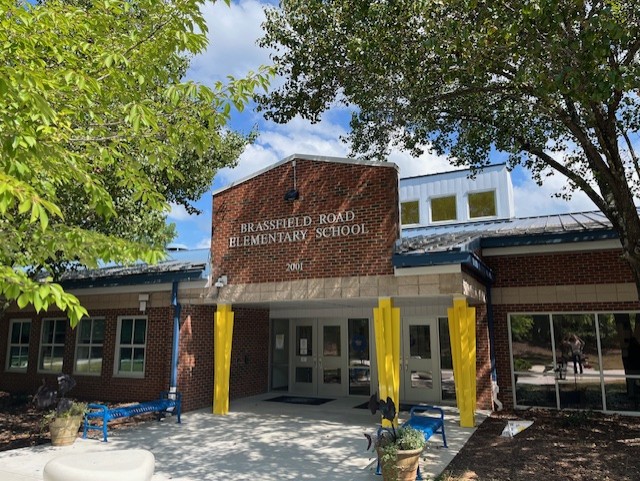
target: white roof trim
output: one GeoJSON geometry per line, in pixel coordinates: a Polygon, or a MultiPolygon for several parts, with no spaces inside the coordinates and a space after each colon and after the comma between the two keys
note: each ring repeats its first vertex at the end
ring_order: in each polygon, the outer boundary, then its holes
{"type": "Polygon", "coordinates": [[[226,190],[243,183],[260,175],[279,166],[295,160],[305,160],[323,162],[338,163],[358,165],[364,165],[376,167],[384,167],[395,168],[399,173],[399,168],[395,163],[391,162],[368,161],[350,158],[323,156],[300,154],[293,154],[277,162],[257,171],[226,186],[218,189],[212,192],[212,197],[226,190]]]}

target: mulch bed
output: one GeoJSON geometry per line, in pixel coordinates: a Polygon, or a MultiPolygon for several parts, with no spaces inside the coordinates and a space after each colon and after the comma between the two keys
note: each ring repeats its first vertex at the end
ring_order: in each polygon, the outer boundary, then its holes
{"type": "MultiPolygon", "coordinates": [[[[20,395],[12,395],[0,390],[0,451],[4,451],[39,445],[51,442],[48,427],[42,428],[41,421],[44,413],[33,406],[30,396],[20,395]]],[[[154,412],[129,418],[116,420],[109,423],[109,430],[120,429],[125,429],[155,418],[154,412]]],[[[97,431],[92,431],[87,435],[92,438],[101,439],[102,433],[97,431]]],[[[122,404],[103,403],[99,401],[90,401],[105,404],[111,408],[122,404]]]]}
{"type": "Polygon", "coordinates": [[[465,446],[449,465],[443,480],[513,481],[640,481],[640,417],[611,415],[589,412],[563,412],[539,410],[530,410],[521,412],[495,413],[481,424],[465,446]],[[534,421],[533,425],[511,438],[500,436],[508,421],[516,419],[534,421]]]}

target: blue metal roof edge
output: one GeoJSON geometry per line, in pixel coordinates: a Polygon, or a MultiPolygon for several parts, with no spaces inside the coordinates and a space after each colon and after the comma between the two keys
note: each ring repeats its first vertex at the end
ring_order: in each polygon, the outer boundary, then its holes
{"type": "Polygon", "coordinates": [[[171,283],[177,281],[186,281],[205,280],[203,274],[206,269],[206,264],[193,266],[188,269],[179,271],[159,273],[146,273],[130,275],[104,277],[98,278],[87,278],[62,281],[61,284],[65,289],[83,289],[103,287],[110,287],[140,285],[150,285],[167,283],[171,283]]]}
{"type": "Polygon", "coordinates": [[[493,272],[475,253],[467,251],[450,251],[446,252],[415,254],[393,254],[392,259],[393,266],[397,268],[426,267],[430,266],[459,264],[467,267],[476,273],[480,275],[483,279],[491,282],[494,278],[493,272]]]}
{"type": "Polygon", "coordinates": [[[594,231],[578,231],[558,233],[543,233],[522,235],[490,236],[480,238],[480,244],[481,248],[489,248],[510,247],[534,245],[542,245],[559,244],[575,242],[583,242],[615,239],[619,238],[618,234],[612,229],[605,229],[594,231]]]}

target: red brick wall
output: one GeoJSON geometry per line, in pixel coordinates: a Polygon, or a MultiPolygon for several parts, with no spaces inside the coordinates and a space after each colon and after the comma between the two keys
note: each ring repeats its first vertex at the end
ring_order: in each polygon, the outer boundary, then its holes
{"type": "MultiPolygon", "coordinates": [[[[127,402],[157,399],[159,392],[169,387],[172,340],[172,330],[173,308],[148,308],[147,313],[148,319],[145,375],[144,379],[136,379],[117,377],[113,376],[118,315],[141,315],[137,309],[104,310],[91,310],[90,317],[105,318],[105,336],[103,348],[102,376],[90,376],[73,374],[73,366],[77,331],[67,327],[63,365],[63,372],[73,376],[77,383],[76,387],[69,393],[71,397],[82,400],[94,400],[118,402],[127,402]]],[[[41,319],[57,317],[55,313],[35,314],[7,315],[1,324],[0,335],[3,342],[0,348],[2,363],[2,375],[0,379],[0,389],[15,392],[34,394],[44,377],[52,388],[57,385],[55,375],[44,375],[37,372],[37,368],[41,330],[41,319]],[[32,319],[30,340],[28,369],[26,373],[11,373],[5,372],[9,319],[28,318],[32,319]]]]}
{"type": "Polygon", "coordinates": [[[622,258],[622,250],[603,250],[595,251],[539,254],[487,257],[483,259],[488,266],[494,270],[495,276],[494,287],[509,287],[609,283],[634,282],[629,266],[622,258]]]}
{"type": "Polygon", "coordinates": [[[183,306],[181,314],[180,341],[178,369],[178,390],[182,393],[183,409],[185,411],[211,406],[213,398],[213,383],[214,361],[213,347],[214,343],[214,320],[215,306],[183,306]]]}
{"type": "Polygon", "coordinates": [[[268,392],[269,340],[269,310],[255,309],[243,309],[235,308],[230,381],[230,400],[268,392]]]}
{"type": "MultiPolygon", "coordinates": [[[[183,306],[180,342],[178,388],[183,394],[183,410],[187,411],[212,406],[214,382],[214,320],[215,306],[183,306]]],[[[269,313],[267,310],[234,308],[234,325],[230,381],[230,399],[234,399],[268,392],[269,313]]]]}
{"type": "Polygon", "coordinates": [[[284,201],[284,195],[293,185],[293,164],[288,162],[214,196],[213,201],[212,263],[214,277],[224,274],[228,276],[230,284],[256,283],[315,278],[393,274],[391,260],[393,245],[398,236],[398,185],[397,172],[394,168],[364,165],[303,160],[298,159],[296,170],[297,182],[300,198],[295,201],[284,201]],[[275,242],[262,245],[230,247],[231,237],[244,241],[243,224],[270,220],[295,218],[303,223],[306,215],[311,225],[287,228],[280,227],[261,233],[280,234],[291,234],[295,231],[306,232],[305,237],[293,242],[275,242]],[[316,228],[324,228],[354,226],[352,232],[361,231],[363,226],[367,233],[316,239],[316,228]],[[322,214],[353,213],[354,218],[333,224],[320,224],[322,214]],[[287,263],[302,262],[302,271],[287,272],[287,263]]]}
{"type": "MultiPolygon", "coordinates": [[[[483,260],[494,270],[495,280],[494,287],[513,287],[616,283],[634,282],[630,270],[626,263],[621,257],[621,251],[617,250],[594,251],[486,257],[483,260]]],[[[499,399],[503,402],[505,408],[513,408],[513,391],[510,359],[507,318],[509,313],[564,312],[604,312],[634,310],[640,309],[640,302],[595,302],[589,303],[508,304],[494,304],[496,364],[500,389],[499,399]]]]}
{"type": "Polygon", "coordinates": [[[488,320],[486,306],[484,305],[473,306],[476,308],[476,381],[477,409],[492,410],[491,383],[491,363],[489,345],[488,320]]]}

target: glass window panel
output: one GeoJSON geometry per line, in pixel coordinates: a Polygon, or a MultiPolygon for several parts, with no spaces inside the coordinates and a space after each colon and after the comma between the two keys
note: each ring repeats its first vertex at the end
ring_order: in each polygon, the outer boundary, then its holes
{"type": "Polygon", "coordinates": [[[132,372],[132,352],[133,352],[132,348],[120,348],[120,355],[119,372],[132,372]]]}
{"type": "Polygon", "coordinates": [[[145,344],[146,326],[146,319],[137,319],[135,323],[135,327],[133,339],[134,344],[145,344]]]}
{"type": "Polygon", "coordinates": [[[439,326],[440,360],[441,376],[441,382],[442,400],[455,400],[455,385],[453,373],[453,368],[451,348],[448,323],[448,318],[438,318],[439,326]]]}
{"type": "Polygon", "coordinates": [[[470,218],[487,217],[496,215],[495,191],[486,191],[488,192],[469,193],[468,197],[469,207],[469,214],[470,218]]]}
{"type": "Polygon", "coordinates": [[[415,201],[401,202],[401,223],[404,225],[411,224],[415,224],[419,223],[419,201],[415,201]]]}
{"type": "Polygon", "coordinates": [[[323,380],[324,384],[341,384],[341,368],[335,369],[323,369],[323,380]]]}
{"type": "Polygon", "coordinates": [[[411,370],[411,384],[412,388],[425,388],[432,389],[433,387],[432,371],[415,371],[411,370]]]}
{"type": "Polygon", "coordinates": [[[22,322],[16,322],[12,324],[11,335],[11,342],[12,344],[16,344],[20,342],[20,336],[22,322]]]}
{"type": "Polygon", "coordinates": [[[531,372],[525,375],[519,374],[515,374],[516,386],[516,406],[542,407],[557,408],[555,386],[555,377],[552,372],[540,373],[531,372]]]}
{"type": "Polygon", "coordinates": [[[308,367],[296,367],[295,372],[295,383],[312,383],[312,368],[308,367]]]}
{"type": "Polygon", "coordinates": [[[20,343],[25,344],[29,344],[30,330],[31,323],[29,322],[21,322],[21,330],[20,343]]]}
{"type": "Polygon", "coordinates": [[[66,320],[56,320],[55,325],[55,332],[53,342],[57,344],[64,344],[65,340],[66,330],[66,320]]]}
{"type": "Polygon", "coordinates": [[[76,352],[76,356],[75,371],[81,373],[85,373],[89,372],[89,346],[78,346],[76,352]]]}
{"type": "Polygon", "coordinates": [[[133,354],[133,358],[132,371],[135,372],[144,372],[144,358],[145,348],[134,348],[133,354]]]}
{"type": "Polygon", "coordinates": [[[97,347],[91,347],[91,358],[89,363],[90,365],[90,373],[100,373],[102,368],[102,364],[103,350],[101,346],[97,347]]]}
{"type": "Polygon", "coordinates": [[[82,319],[80,323],[78,334],[78,342],[81,343],[86,344],[91,342],[91,333],[92,319],[82,319]]]}
{"type": "Polygon", "coordinates": [[[370,395],[370,367],[369,334],[369,319],[348,319],[348,326],[349,352],[349,393],[352,395],[370,395]]]}
{"type": "Polygon", "coordinates": [[[121,319],[120,343],[126,344],[130,344],[132,339],[133,333],[133,319],[121,319]]]}
{"type": "Polygon", "coordinates": [[[558,382],[560,397],[560,409],[579,409],[602,410],[602,395],[599,377],[585,377],[576,382],[572,379],[565,381],[558,382]]]}
{"type": "Polygon", "coordinates": [[[431,216],[433,222],[455,220],[457,219],[456,196],[446,196],[448,197],[431,198],[431,216]]]}
{"type": "Polygon", "coordinates": [[[599,366],[595,324],[594,316],[590,314],[553,314],[554,339],[556,348],[556,353],[560,357],[559,362],[567,365],[567,376],[571,376],[585,372],[590,373],[599,372],[599,366]]]}
{"type": "Polygon", "coordinates": [[[312,347],[313,343],[312,336],[312,326],[296,326],[296,356],[313,356],[312,347]]]}
{"type": "Polygon", "coordinates": [[[93,329],[93,337],[92,339],[94,343],[101,343],[104,341],[105,319],[96,319],[92,321],[94,322],[93,329]]]}
{"type": "Polygon", "coordinates": [[[49,320],[45,320],[47,321],[43,321],[43,329],[42,342],[50,344],[54,342],[54,330],[56,325],[55,321],[49,320]]]}
{"type": "Polygon", "coordinates": [[[341,356],[340,335],[340,326],[323,326],[323,356],[337,357],[341,356]]]}
{"type": "Polygon", "coordinates": [[[50,369],[52,358],[52,350],[53,348],[49,346],[43,346],[41,351],[42,353],[40,359],[39,369],[50,369]]]}
{"type": "Polygon", "coordinates": [[[640,378],[636,379],[625,378],[624,376],[608,377],[604,378],[607,409],[613,411],[625,411],[640,412],[640,378]]]}
{"type": "Polygon", "coordinates": [[[431,359],[430,325],[410,325],[409,329],[410,333],[410,357],[418,359],[431,359]]]}

